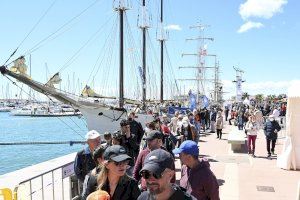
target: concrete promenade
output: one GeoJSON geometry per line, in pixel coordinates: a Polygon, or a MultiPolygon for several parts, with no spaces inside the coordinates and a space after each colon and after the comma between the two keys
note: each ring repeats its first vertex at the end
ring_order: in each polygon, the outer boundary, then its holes
{"type": "MultiPolygon", "coordinates": [[[[238,153],[233,153],[227,141],[228,133],[232,130],[238,128],[235,126],[231,126],[226,122],[224,122],[225,125],[223,131],[222,140],[216,139],[216,133],[201,135],[199,144],[201,157],[209,158],[212,171],[214,172],[218,180],[220,187],[220,200],[266,200],[270,199],[275,200],[296,200],[298,181],[300,181],[300,171],[290,171],[281,169],[276,166],[277,155],[273,156],[271,160],[266,158],[267,154],[265,137],[262,130],[260,131],[256,141],[256,158],[253,158],[245,151],[238,153]]],[[[281,154],[284,139],[280,138],[277,142],[275,149],[275,154],[281,154]]],[[[180,177],[180,163],[178,159],[176,159],[176,177],[178,181],[180,177]]]]}

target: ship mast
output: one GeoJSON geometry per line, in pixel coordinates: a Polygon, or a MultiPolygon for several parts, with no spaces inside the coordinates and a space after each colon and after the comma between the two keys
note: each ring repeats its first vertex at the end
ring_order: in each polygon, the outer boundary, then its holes
{"type": "Polygon", "coordinates": [[[119,107],[122,108],[123,108],[124,104],[124,15],[127,9],[128,9],[125,5],[125,1],[127,0],[119,0],[119,4],[116,6],[115,7],[115,11],[119,12],[119,24],[120,22],[119,31],[120,46],[119,53],[120,55],[119,60],[120,58],[119,65],[119,107]]]}
{"type": "Polygon", "coordinates": [[[186,39],[186,41],[197,40],[201,40],[200,44],[199,51],[198,53],[183,53],[182,56],[198,56],[198,66],[180,66],[179,69],[182,68],[193,68],[197,70],[196,77],[197,78],[191,79],[177,79],[183,81],[187,81],[188,80],[193,81],[197,81],[197,102],[199,105],[200,101],[200,95],[204,95],[205,93],[205,82],[208,81],[215,81],[216,77],[215,79],[207,79],[205,76],[205,70],[211,68],[215,69],[216,71],[216,62],[214,67],[206,67],[204,61],[204,57],[207,56],[211,56],[215,57],[215,61],[216,59],[216,55],[212,54],[207,54],[206,50],[203,45],[204,41],[207,40],[214,41],[214,38],[208,37],[203,37],[201,33],[204,29],[205,28],[210,26],[208,25],[196,24],[198,25],[191,26],[190,29],[197,28],[200,30],[200,36],[195,38],[190,38],[186,39]]]}
{"type": "Polygon", "coordinates": [[[160,69],[161,72],[160,77],[160,101],[162,104],[163,100],[163,95],[164,97],[163,90],[163,78],[164,74],[163,73],[164,65],[163,60],[164,62],[164,43],[166,39],[164,35],[163,18],[163,0],[161,0],[161,5],[160,26],[160,34],[161,34],[159,38],[158,39],[160,42],[160,54],[161,52],[160,61],[161,66],[160,69]]]}
{"type": "Polygon", "coordinates": [[[142,6],[141,10],[142,12],[140,16],[141,16],[139,27],[142,31],[142,95],[143,109],[145,109],[146,105],[146,72],[147,68],[146,63],[146,36],[148,28],[150,27],[148,22],[148,18],[146,4],[146,0],[142,0],[142,6]]]}

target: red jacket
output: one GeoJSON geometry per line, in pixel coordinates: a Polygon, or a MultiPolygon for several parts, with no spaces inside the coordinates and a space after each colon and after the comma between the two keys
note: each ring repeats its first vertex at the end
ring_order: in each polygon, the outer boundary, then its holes
{"type": "Polygon", "coordinates": [[[188,193],[195,197],[196,197],[197,200],[220,200],[219,193],[219,186],[216,178],[214,174],[210,169],[210,166],[208,161],[203,159],[201,159],[196,167],[197,168],[191,169],[184,165],[182,166],[181,175],[180,186],[186,189],[188,193]]]}

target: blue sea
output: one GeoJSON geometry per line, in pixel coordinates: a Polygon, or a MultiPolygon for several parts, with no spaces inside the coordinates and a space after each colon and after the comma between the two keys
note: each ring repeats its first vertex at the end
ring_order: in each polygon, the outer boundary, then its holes
{"type": "MultiPolygon", "coordinates": [[[[84,136],[87,131],[86,123],[84,119],[76,116],[72,117],[33,117],[11,116],[8,112],[0,113],[0,143],[9,142],[46,142],[51,141],[55,142],[70,141],[84,141],[84,136]]],[[[0,145],[0,175],[10,172],[45,161],[81,150],[84,146],[81,144],[75,144],[71,146],[68,144],[50,144],[45,145],[37,144],[32,145],[8,145],[10,146],[0,145]]]]}

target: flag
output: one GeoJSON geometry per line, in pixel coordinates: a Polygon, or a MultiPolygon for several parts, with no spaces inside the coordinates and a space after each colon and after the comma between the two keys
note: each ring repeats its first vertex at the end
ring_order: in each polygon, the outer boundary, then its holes
{"type": "Polygon", "coordinates": [[[145,83],[145,81],[143,77],[143,70],[141,66],[138,66],[139,75],[140,75],[142,82],[143,86],[145,83]]]}
{"type": "Polygon", "coordinates": [[[189,100],[190,103],[189,108],[190,106],[190,110],[192,110],[196,109],[196,95],[192,93],[191,89],[188,94],[189,94],[189,96],[190,100],[189,98],[190,102],[189,100]]]}
{"type": "Polygon", "coordinates": [[[204,94],[202,97],[201,95],[202,107],[202,108],[206,107],[206,109],[209,105],[209,100],[204,94]]]}

